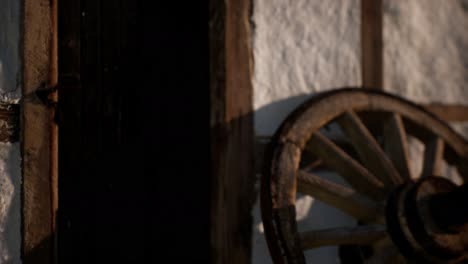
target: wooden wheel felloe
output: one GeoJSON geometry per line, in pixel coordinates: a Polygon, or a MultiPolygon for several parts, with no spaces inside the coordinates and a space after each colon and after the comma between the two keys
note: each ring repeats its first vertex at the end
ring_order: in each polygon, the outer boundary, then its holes
{"type": "MultiPolygon", "coordinates": [[[[401,251],[404,244],[409,241],[412,247],[409,251],[419,248],[418,237],[414,238],[413,230],[408,230],[405,224],[398,223],[398,227],[405,233],[404,242],[399,243],[394,231],[389,229],[390,214],[401,216],[399,207],[392,211],[389,201],[402,198],[396,194],[403,187],[417,192],[415,185],[430,186],[426,184],[415,184],[416,181],[442,176],[442,166],[444,162],[456,168],[464,183],[468,174],[468,143],[445,123],[421,107],[404,99],[378,91],[350,88],[346,88],[320,94],[306,102],[288,116],[276,133],[267,150],[265,170],[262,177],[261,198],[262,219],[271,256],[275,263],[305,263],[304,251],[313,248],[332,245],[344,245],[367,246],[372,248],[373,254],[366,259],[365,263],[385,263],[384,259],[396,263],[412,257],[401,251]],[[341,227],[322,230],[313,230],[300,233],[297,228],[295,205],[297,193],[307,194],[330,205],[353,217],[359,224],[353,227],[341,227]],[[414,137],[425,145],[421,175],[412,175],[414,163],[409,159],[408,137],[414,137]],[[339,174],[349,185],[344,185],[324,179],[304,162],[306,155],[313,164],[323,164],[329,169],[339,174]],[[322,130],[332,124],[337,124],[343,135],[333,138],[322,130]]],[[[416,253],[417,257],[427,258],[424,254],[429,254],[422,245],[422,252],[416,253]]],[[[438,257],[428,256],[429,261],[438,262],[438,257]]],[[[450,259],[456,263],[464,256],[450,259]]],[[[414,223],[412,217],[409,222],[414,223]]]]}

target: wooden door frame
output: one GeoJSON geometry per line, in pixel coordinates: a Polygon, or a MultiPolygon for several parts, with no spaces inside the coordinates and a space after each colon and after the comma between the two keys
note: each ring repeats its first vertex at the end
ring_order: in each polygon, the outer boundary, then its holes
{"type": "Polygon", "coordinates": [[[54,104],[58,94],[48,87],[55,87],[57,83],[57,0],[23,0],[22,5],[22,50],[23,80],[22,92],[23,98],[21,104],[22,111],[20,115],[21,123],[22,181],[22,263],[53,263],[55,221],[57,206],[57,127],[54,121],[54,104]]]}
{"type": "MultiPolygon", "coordinates": [[[[361,68],[362,76],[362,87],[369,88],[385,91],[384,78],[384,54],[383,31],[383,0],[361,0],[361,40],[362,62],[361,68]]],[[[468,105],[432,103],[423,105],[428,111],[432,112],[448,123],[455,122],[464,122],[468,121],[468,105]]]]}
{"type": "Polygon", "coordinates": [[[211,161],[212,182],[211,187],[210,241],[211,245],[211,258],[213,263],[251,263],[251,258],[252,217],[251,212],[255,197],[254,148],[253,107],[251,28],[250,21],[252,10],[252,0],[230,0],[226,1],[212,0],[210,4],[209,23],[210,99],[211,114],[210,121],[211,161]]]}

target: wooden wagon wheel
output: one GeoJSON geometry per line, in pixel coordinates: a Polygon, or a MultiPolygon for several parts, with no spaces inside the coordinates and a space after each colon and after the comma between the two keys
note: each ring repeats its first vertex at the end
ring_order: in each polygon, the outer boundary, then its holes
{"type": "MultiPolygon", "coordinates": [[[[328,245],[358,245],[370,247],[374,252],[364,263],[398,263],[396,259],[405,263],[413,253],[420,257],[428,252],[418,244],[419,237],[406,229],[406,222],[400,226],[403,217],[399,205],[401,196],[417,185],[415,178],[430,179],[441,175],[441,165],[443,161],[455,167],[465,183],[468,172],[468,143],[445,123],[421,107],[404,99],[381,92],[366,89],[346,88],[319,94],[302,105],[288,116],[276,133],[267,149],[265,170],[262,176],[261,197],[262,218],[269,249],[274,263],[305,263],[304,250],[328,245]],[[297,192],[309,195],[334,207],[353,217],[360,224],[353,227],[346,227],[308,231],[299,234],[297,227],[295,205],[297,192]],[[348,186],[329,181],[301,167],[301,161],[305,152],[309,152],[344,179],[350,185],[348,186]],[[412,162],[408,158],[408,148],[407,139],[411,135],[425,144],[422,174],[415,176],[411,175],[412,162]],[[338,124],[356,155],[344,150],[341,145],[321,133],[321,129],[332,123],[338,124]],[[405,243],[409,243],[413,246],[412,251],[406,254],[405,243]],[[403,242],[399,243],[399,235],[404,236],[403,242]]],[[[456,257],[450,255],[450,261],[443,259],[440,263],[456,262],[463,258],[464,249],[454,249],[456,257]]],[[[422,256],[427,261],[439,262],[440,257],[422,256]]],[[[455,184],[443,182],[448,189],[454,188],[455,184]]],[[[426,189],[431,189],[432,180],[429,187],[424,183],[426,189]]]]}

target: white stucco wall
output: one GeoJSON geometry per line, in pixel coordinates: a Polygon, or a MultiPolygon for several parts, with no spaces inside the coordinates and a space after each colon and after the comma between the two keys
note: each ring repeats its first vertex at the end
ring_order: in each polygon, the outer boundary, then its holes
{"type": "MultiPolygon", "coordinates": [[[[21,240],[20,227],[20,195],[21,175],[20,148],[19,143],[0,143],[0,263],[4,263],[13,264],[20,263],[20,244],[21,240]]],[[[20,5],[21,1],[15,0],[2,0],[0,3],[0,102],[15,103],[19,101],[21,94],[20,43],[20,5]]]]}
{"type": "Polygon", "coordinates": [[[254,87],[255,128],[258,135],[271,135],[289,112],[313,93],[339,87],[361,84],[360,19],[360,1],[352,0],[313,1],[309,0],[254,0],[254,10],[253,19],[255,26],[253,32],[254,65],[255,71],[253,83],[254,87]]]}
{"type": "Polygon", "coordinates": [[[422,103],[436,102],[449,103],[467,103],[468,95],[468,1],[464,0],[450,0],[446,1],[432,0],[406,1],[384,0],[384,27],[383,31],[384,45],[384,86],[387,91],[394,92],[411,100],[422,103]]]}
{"type": "MultiPolygon", "coordinates": [[[[270,136],[290,112],[314,93],[344,86],[361,86],[360,15],[360,1],[339,0],[325,1],[297,0],[255,0],[253,19],[254,24],[253,41],[255,68],[254,81],[255,132],[260,136],[270,136]]],[[[300,197],[297,203],[299,230],[347,225],[351,225],[351,219],[336,209],[331,208],[308,196],[300,197]]],[[[262,264],[271,263],[270,257],[263,234],[258,201],[253,210],[254,219],[253,256],[253,264],[262,264]]],[[[307,260],[316,263],[337,263],[336,246],[307,251],[307,260]]],[[[326,177],[337,178],[335,174],[326,177]]]]}
{"type": "MultiPolygon", "coordinates": [[[[360,0],[332,0],[326,1],[304,0],[254,0],[254,21],[253,42],[255,67],[254,80],[255,129],[257,136],[271,136],[287,115],[296,107],[311,95],[325,90],[347,86],[361,86],[360,13],[360,0]]],[[[413,0],[409,1],[397,0],[384,0],[384,86],[386,91],[397,94],[420,103],[438,102],[468,104],[468,0],[413,0]]],[[[351,224],[350,218],[309,197],[300,197],[297,203],[297,215],[300,230],[315,229],[333,226],[351,224]]],[[[271,263],[263,232],[258,201],[253,211],[254,221],[253,254],[252,259],[254,264],[262,264],[271,263]]],[[[307,263],[339,263],[336,247],[328,247],[306,252],[307,263]]],[[[420,145],[411,143],[410,155],[414,162],[421,162],[413,157],[422,155],[420,145]]],[[[455,123],[454,127],[468,137],[468,126],[455,123]]],[[[336,178],[336,175],[324,174],[324,177],[336,178]]],[[[420,167],[416,166],[413,170],[420,171],[420,167]]]]}
{"type": "MultiPolygon", "coordinates": [[[[384,0],[384,28],[383,32],[384,44],[384,86],[387,91],[392,92],[419,103],[429,103],[433,102],[444,103],[468,104],[468,0],[452,0],[444,1],[432,0],[404,1],[384,0]]],[[[452,124],[453,128],[463,135],[468,139],[468,124],[452,124]]]]}

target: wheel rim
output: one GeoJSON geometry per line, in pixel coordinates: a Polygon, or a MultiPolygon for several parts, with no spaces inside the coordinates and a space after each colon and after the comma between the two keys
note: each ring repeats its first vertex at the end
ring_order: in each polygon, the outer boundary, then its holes
{"type": "Polygon", "coordinates": [[[468,156],[468,143],[444,122],[418,105],[398,97],[381,92],[356,88],[345,88],[320,94],[306,102],[288,116],[273,138],[267,153],[265,170],[262,177],[261,197],[262,217],[270,253],[275,263],[305,263],[303,249],[330,244],[349,244],[350,239],[359,244],[370,244],[386,235],[383,213],[379,209],[388,197],[391,191],[412,178],[408,156],[407,135],[417,138],[426,145],[422,177],[437,175],[443,160],[456,167],[460,175],[467,177],[466,161],[468,156]],[[299,235],[295,215],[295,206],[296,194],[298,190],[341,210],[368,225],[361,227],[314,231],[299,235]],[[312,152],[348,182],[353,188],[348,188],[322,179],[315,175],[302,171],[299,165],[305,148],[312,152]],[[331,122],[336,122],[345,133],[360,158],[359,162],[350,156],[332,141],[318,131],[331,122]],[[380,133],[383,137],[384,147],[380,146],[361,114],[366,115],[370,118],[381,117],[380,133]]]}

